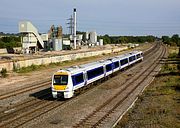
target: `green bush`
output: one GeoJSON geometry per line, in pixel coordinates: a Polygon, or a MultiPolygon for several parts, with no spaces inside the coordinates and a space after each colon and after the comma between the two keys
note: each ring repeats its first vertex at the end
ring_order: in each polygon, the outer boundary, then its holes
{"type": "Polygon", "coordinates": [[[13,36],[6,36],[1,38],[0,39],[0,48],[7,48],[20,47],[22,46],[21,41],[20,35],[19,37],[13,36]]]}
{"type": "Polygon", "coordinates": [[[176,58],[178,56],[177,53],[173,52],[175,53],[170,53],[169,56],[169,58],[176,58]]]}
{"type": "Polygon", "coordinates": [[[2,77],[4,78],[7,77],[7,72],[6,68],[2,68],[1,72],[0,72],[2,77]]]}
{"type": "Polygon", "coordinates": [[[32,64],[32,65],[27,67],[23,67],[14,71],[18,72],[16,73],[25,73],[38,70],[39,69],[41,69],[39,68],[44,66],[42,64],[41,66],[32,64]]]}

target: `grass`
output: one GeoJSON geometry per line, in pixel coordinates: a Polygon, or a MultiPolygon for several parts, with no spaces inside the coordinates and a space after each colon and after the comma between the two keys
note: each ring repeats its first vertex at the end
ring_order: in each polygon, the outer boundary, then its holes
{"type": "MultiPolygon", "coordinates": [[[[175,64],[165,64],[162,68],[160,72],[156,77],[154,81],[149,85],[141,96],[140,96],[135,105],[121,120],[116,127],[116,128],[135,127],[137,128],[142,127],[155,127],[179,128],[180,126],[180,108],[179,110],[180,102],[180,73],[177,67],[179,65],[175,64]]],[[[177,57],[177,52],[174,52],[175,50],[171,48],[170,49],[169,55],[168,59],[173,59],[177,57]]]]}
{"type": "Polygon", "coordinates": [[[42,69],[46,67],[46,65],[36,65],[32,64],[32,65],[27,67],[23,67],[19,69],[14,69],[15,72],[20,73],[25,73],[38,70],[42,69]]]}
{"type": "MultiPolygon", "coordinates": [[[[102,55],[98,56],[94,56],[83,58],[77,58],[76,60],[68,61],[59,62],[55,63],[51,63],[47,65],[37,65],[33,64],[30,66],[26,67],[22,67],[18,69],[16,68],[13,69],[14,72],[19,73],[27,73],[35,71],[37,71],[49,68],[54,68],[71,66],[76,64],[78,65],[83,63],[81,62],[88,62],[92,60],[97,60],[97,59],[102,57],[103,56],[113,56],[114,54],[115,53],[107,53],[109,54],[102,53],[102,55]]],[[[117,54],[118,54],[124,51],[126,51],[127,50],[123,50],[123,51],[121,51],[115,54],[117,54]]]]}
{"type": "Polygon", "coordinates": [[[47,65],[36,65],[32,64],[32,65],[27,67],[23,67],[19,69],[14,69],[14,72],[19,73],[28,73],[33,71],[37,71],[49,68],[61,67],[73,65],[76,63],[78,63],[84,61],[89,61],[95,58],[94,56],[90,57],[84,58],[79,58],[75,60],[71,61],[66,61],[54,63],[51,63],[47,65]]]}
{"type": "Polygon", "coordinates": [[[102,55],[98,56],[94,56],[83,58],[77,58],[76,60],[68,61],[59,62],[55,63],[51,63],[47,65],[36,65],[32,64],[31,66],[19,68],[19,69],[14,68],[14,69],[13,71],[17,73],[27,73],[35,71],[37,71],[49,68],[64,67],[71,66],[77,64],[79,65],[79,63],[81,64],[83,62],[88,62],[92,60],[96,60],[97,58],[101,58],[103,56],[112,56],[113,54],[114,53],[108,54],[103,53],[102,55]]]}

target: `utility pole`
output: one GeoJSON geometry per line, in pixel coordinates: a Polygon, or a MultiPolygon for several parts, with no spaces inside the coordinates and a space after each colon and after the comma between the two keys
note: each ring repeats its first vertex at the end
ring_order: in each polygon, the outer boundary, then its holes
{"type": "Polygon", "coordinates": [[[77,47],[76,44],[77,46],[76,41],[77,37],[76,32],[77,27],[76,14],[76,8],[74,8],[73,13],[73,18],[71,14],[71,18],[67,19],[68,20],[70,21],[67,23],[66,24],[70,25],[66,28],[69,28],[70,32],[69,30],[70,35],[72,35],[72,39],[74,40],[74,49],[78,48],[77,47]]]}
{"type": "Polygon", "coordinates": [[[66,23],[66,24],[70,25],[66,28],[69,28],[69,34],[72,35],[73,35],[73,18],[71,14],[71,17],[68,19],[66,19],[70,22],[66,23]]]}

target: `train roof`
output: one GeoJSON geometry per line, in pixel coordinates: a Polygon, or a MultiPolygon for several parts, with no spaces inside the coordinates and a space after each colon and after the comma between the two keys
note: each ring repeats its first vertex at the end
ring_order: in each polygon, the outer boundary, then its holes
{"type": "Polygon", "coordinates": [[[142,53],[142,51],[132,51],[132,52],[124,54],[114,57],[108,58],[110,59],[101,60],[85,64],[79,65],[80,66],[75,65],[77,66],[72,66],[64,69],[60,69],[58,72],[64,71],[68,71],[72,73],[82,72],[83,71],[88,69],[88,68],[90,69],[95,67],[102,66],[105,64],[107,64],[111,62],[112,61],[114,61],[130,57],[130,56],[135,55],[139,53],[142,53]]]}
{"type": "Polygon", "coordinates": [[[142,51],[131,51],[133,52],[126,53],[118,56],[115,58],[119,58],[122,59],[130,57],[130,56],[135,55],[139,53],[142,53],[142,51]]]}
{"type": "Polygon", "coordinates": [[[67,71],[71,73],[74,73],[81,72],[88,68],[89,67],[99,66],[102,65],[98,60],[97,62],[93,62],[85,64],[73,66],[63,69],[60,69],[59,72],[62,71],[67,71]]]}
{"type": "Polygon", "coordinates": [[[120,55],[115,58],[125,59],[123,58],[128,58],[129,56],[129,54],[122,54],[124,55],[120,55]]]}
{"type": "Polygon", "coordinates": [[[71,66],[73,67],[64,68],[66,69],[61,69],[58,71],[56,72],[65,72],[76,73],[81,72],[85,70],[85,68],[81,68],[78,66],[71,66]]]}
{"type": "Polygon", "coordinates": [[[82,67],[87,67],[85,68],[97,65],[102,65],[102,62],[104,62],[104,60],[102,60],[94,62],[81,65],[79,66],[82,67]]]}
{"type": "Polygon", "coordinates": [[[133,51],[130,53],[135,54],[142,53],[142,51],[133,51]]]}

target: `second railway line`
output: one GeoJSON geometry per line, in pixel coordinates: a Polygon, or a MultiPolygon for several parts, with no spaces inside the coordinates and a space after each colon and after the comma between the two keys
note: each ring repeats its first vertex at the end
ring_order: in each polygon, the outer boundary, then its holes
{"type": "MultiPolygon", "coordinates": [[[[25,93],[30,92],[34,90],[40,90],[40,89],[49,87],[49,86],[51,83],[51,78],[48,79],[50,80],[45,80],[38,82],[34,82],[33,84],[25,85],[25,87],[14,90],[10,91],[12,90],[5,92],[7,93],[4,93],[0,94],[0,100],[2,100],[13,97],[14,96],[15,96],[25,93]]],[[[144,54],[145,56],[147,55],[152,51],[158,48],[158,46],[159,48],[158,43],[157,43],[150,48],[146,50],[144,54]]]]}
{"type": "MultiPolygon", "coordinates": [[[[8,126],[17,127],[23,125],[27,122],[32,120],[33,118],[38,117],[41,115],[58,107],[65,103],[65,101],[54,101],[56,100],[52,101],[44,100],[42,101],[44,102],[40,101],[37,102],[41,102],[43,103],[40,103],[39,108],[38,105],[36,109],[28,110],[27,111],[27,112],[19,114],[22,116],[19,116],[15,118],[15,117],[9,120],[10,121],[4,121],[6,122],[5,124],[7,124],[7,122],[10,122],[16,121],[16,123],[10,124],[8,123],[8,126]],[[31,116],[27,114],[32,114],[31,116]],[[13,125],[16,124],[18,125],[13,125]],[[20,119],[21,118],[23,119],[20,119]],[[20,123],[17,123],[18,122],[20,123]]],[[[157,51],[159,46],[156,47],[156,48],[151,51],[155,51],[155,50],[157,51]]],[[[150,54],[149,52],[146,56],[150,56],[150,54]]],[[[2,126],[7,126],[3,124],[5,123],[2,123],[2,126]]],[[[1,127],[1,122],[0,125],[1,127]]],[[[152,57],[148,57],[150,58],[152,57]]]]}
{"type": "MultiPolygon", "coordinates": [[[[122,105],[134,92],[137,88],[141,88],[139,86],[147,79],[148,75],[149,75],[153,72],[157,65],[156,64],[157,60],[163,57],[166,51],[165,52],[165,48],[158,57],[154,60],[153,61],[155,62],[151,62],[151,65],[138,75],[137,74],[135,78],[133,78],[131,82],[128,82],[123,85],[125,85],[124,88],[117,93],[113,97],[109,98],[106,102],[97,108],[92,113],[87,116],[74,126],[75,127],[106,127],[110,127],[114,125],[110,125],[112,121],[110,121],[108,122],[107,120],[111,119],[115,116],[111,116],[116,113],[117,114],[120,109],[122,105]]],[[[137,97],[133,98],[136,99],[136,98],[137,97]]],[[[138,95],[137,93],[136,95],[138,95]]]]}

